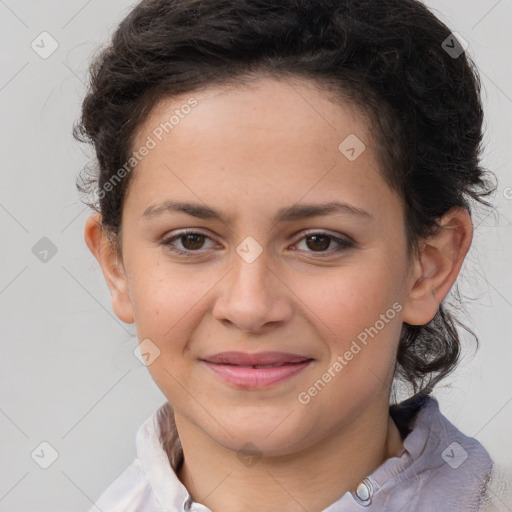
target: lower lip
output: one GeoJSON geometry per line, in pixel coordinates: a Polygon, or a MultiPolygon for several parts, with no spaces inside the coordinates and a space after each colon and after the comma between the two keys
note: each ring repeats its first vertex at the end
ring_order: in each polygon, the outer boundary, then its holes
{"type": "Polygon", "coordinates": [[[301,363],[292,363],[276,367],[266,368],[256,368],[224,364],[220,364],[203,361],[208,367],[227,383],[240,388],[249,389],[258,389],[265,388],[291,377],[299,373],[312,363],[312,359],[301,363]]]}

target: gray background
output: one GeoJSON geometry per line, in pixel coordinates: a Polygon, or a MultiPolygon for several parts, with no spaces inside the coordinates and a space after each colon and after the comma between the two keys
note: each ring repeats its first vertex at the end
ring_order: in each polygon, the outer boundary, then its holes
{"type": "MultiPolygon", "coordinates": [[[[0,77],[0,100],[2,185],[0,189],[1,254],[0,275],[0,307],[2,335],[0,422],[1,444],[0,511],[86,511],[104,490],[135,457],[135,435],[138,428],[165,399],[144,368],[132,354],[137,342],[133,325],[124,325],[111,311],[109,292],[99,268],[83,240],[83,226],[89,212],[74,188],[76,176],[91,156],[89,149],[72,140],[72,122],[78,117],[88,62],[97,46],[105,41],[133,3],[125,0],[54,1],[0,0],[0,31],[2,42],[0,77]],[[58,49],[44,60],[30,45],[45,30],[58,42],[58,49]],[[58,452],[58,459],[46,470],[35,463],[46,460],[51,451],[40,444],[46,440],[58,452]],[[46,236],[56,248],[56,255],[49,252],[44,263],[36,253],[46,236]]],[[[466,39],[482,75],[487,119],[485,165],[498,174],[497,215],[475,215],[475,239],[458,281],[468,299],[465,319],[481,339],[480,351],[467,350],[458,371],[435,392],[444,414],[466,434],[477,438],[500,464],[511,463],[512,402],[511,339],[512,295],[511,249],[512,187],[511,161],[512,77],[511,34],[512,0],[446,0],[426,2],[444,22],[466,39]]]]}

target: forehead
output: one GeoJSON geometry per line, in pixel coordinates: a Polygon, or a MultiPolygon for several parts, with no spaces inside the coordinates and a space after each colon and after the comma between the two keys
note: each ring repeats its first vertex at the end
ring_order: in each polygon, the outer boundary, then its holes
{"type": "Polygon", "coordinates": [[[232,194],[233,190],[247,198],[272,200],[295,203],[306,195],[311,199],[325,198],[327,191],[331,194],[329,200],[334,201],[338,192],[349,195],[352,203],[368,204],[371,190],[385,185],[381,177],[367,118],[363,111],[349,102],[335,101],[333,95],[313,82],[302,80],[291,81],[263,78],[245,86],[213,87],[201,91],[161,100],[152,111],[140,128],[134,142],[134,150],[153,139],[154,146],[136,167],[130,188],[136,188],[138,197],[145,197],[144,211],[149,205],[148,201],[168,195],[174,197],[177,190],[196,202],[199,196],[208,201],[227,206],[236,202],[232,194]]]}
{"type": "MultiPolygon", "coordinates": [[[[263,75],[253,82],[236,85],[213,86],[197,91],[170,98],[163,98],[154,107],[138,131],[135,143],[142,143],[148,134],[154,134],[160,143],[160,137],[170,139],[171,132],[176,144],[183,143],[190,145],[197,141],[203,142],[209,135],[213,138],[219,133],[232,136],[230,140],[238,144],[250,141],[254,146],[261,138],[266,145],[275,135],[283,135],[281,142],[299,140],[307,147],[320,144],[331,145],[349,133],[354,133],[369,142],[369,121],[365,112],[351,102],[341,99],[341,94],[335,95],[331,89],[317,81],[297,78],[279,80],[263,75]]],[[[232,145],[232,151],[238,146],[232,145]]]]}

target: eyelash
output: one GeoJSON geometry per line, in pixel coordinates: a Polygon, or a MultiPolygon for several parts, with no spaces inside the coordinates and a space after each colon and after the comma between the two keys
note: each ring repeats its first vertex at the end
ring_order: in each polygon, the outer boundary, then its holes
{"type": "MultiPolygon", "coordinates": [[[[314,254],[318,254],[320,258],[343,252],[355,246],[355,243],[350,239],[343,239],[335,237],[327,232],[319,231],[313,231],[305,234],[297,243],[298,243],[307,238],[314,235],[326,236],[336,243],[340,244],[340,246],[332,250],[316,252],[314,251],[306,251],[314,254]]],[[[179,255],[184,255],[188,256],[194,253],[198,253],[202,250],[183,250],[172,246],[172,242],[191,234],[198,235],[211,239],[210,237],[200,232],[192,230],[186,230],[164,239],[159,243],[167,248],[166,249],[179,255]]]]}

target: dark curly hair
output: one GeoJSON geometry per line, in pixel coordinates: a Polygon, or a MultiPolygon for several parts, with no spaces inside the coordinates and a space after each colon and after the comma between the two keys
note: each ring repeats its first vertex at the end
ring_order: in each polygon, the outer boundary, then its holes
{"type": "MultiPolygon", "coordinates": [[[[82,106],[82,116],[73,129],[76,140],[93,144],[97,158],[93,172],[76,180],[80,193],[96,192],[96,201],[87,204],[101,214],[103,228],[121,257],[121,213],[131,173],[126,174],[116,187],[108,186],[113,176],[130,160],[134,137],[153,107],[162,99],[215,86],[247,84],[264,75],[280,80],[294,77],[310,79],[336,98],[351,101],[370,118],[385,181],[402,197],[405,215],[408,254],[418,253],[419,239],[436,233],[439,218],[455,205],[471,211],[470,200],[492,207],[484,198],[495,191],[481,165],[483,111],[480,96],[480,80],[473,62],[446,26],[418,0],[145,0],[136,5],[117,28],[109,45],[98,54],[91,65],[89,89],[82,106]]],[[[434,386],[456,368],[462,344],[455,324],[479,338],[441,304],[435,316],[428,324],[419,326],[403,323],[395,370],[398,381],[411,385],[415,393],[430,393],[434,386]]],[[[457,286],[453,296],[461,303],[457,286]]]]}

